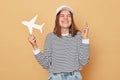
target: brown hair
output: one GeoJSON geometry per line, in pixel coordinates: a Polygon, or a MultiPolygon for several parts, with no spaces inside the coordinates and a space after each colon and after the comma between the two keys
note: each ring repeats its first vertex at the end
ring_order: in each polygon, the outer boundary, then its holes
{"type": "MultiPolygon", "coordinates": [[[[61,28],[59,22],[59,20],[60,12],[56,15],[55,26],[53,31],[54,33],[55,34],[59,37],[61,37],[61,28]]],[[[69,32],[72,36],[73,37],[77,34],[78,30],[77,31],[76,26],[74,22],[73,15],[70,11],[72,22],[71,26],[69,28],[69,32]]]]}

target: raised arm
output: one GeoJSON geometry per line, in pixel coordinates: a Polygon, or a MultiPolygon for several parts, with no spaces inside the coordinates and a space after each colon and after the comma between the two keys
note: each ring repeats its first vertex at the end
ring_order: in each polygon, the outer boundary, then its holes
{"type": "Polygon", "coordinates": [[[35,50],[37,50],[37,53],[35,53],[35,55],[36,58],[39,63],[40,64],[44,67],[42,68],[49,69],[50,68],[51,62],[51,55],[52,51],[51,44],[51,36],[48,34],[45,41],[44,49],[44,53],[42,53],[42,52],[38,50],[38,48],[35,37],[32,35],[29,36],[29,40],[33,47],[34,51],[35,52],[36,52],[35,50]]]}

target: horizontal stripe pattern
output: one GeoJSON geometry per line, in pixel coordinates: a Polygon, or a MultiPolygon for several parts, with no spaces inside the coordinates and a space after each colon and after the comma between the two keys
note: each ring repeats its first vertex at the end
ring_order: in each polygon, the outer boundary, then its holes
{"type": "Polygon", "coordinates": [[[39,54],[35,55],[36,58],[39,63],[46,69],[53,73],[68,72],[77,71],[82,69],[82,65],[84,65],[88,63],[89,55],[89,44],[84,44],[82,43],[81,34],[82,33],[78,32],[75,37],[72,37],[70,33],[68,36],[62,36],[61,38],[57,37],[54,33],[50,33],[47,35],[44,47],[44,53],[40,52],[39,54]]]}

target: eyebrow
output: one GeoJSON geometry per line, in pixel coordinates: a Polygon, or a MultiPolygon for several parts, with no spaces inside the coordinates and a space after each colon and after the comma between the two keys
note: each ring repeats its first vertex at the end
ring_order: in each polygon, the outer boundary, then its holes
{"type": "MultiPolygon", "coordinates": [[[[61,13],[60,15],[65,15],[61,13]]],[[[71,16],[71,14],[66,14],[69,15],[71,16]]]]}

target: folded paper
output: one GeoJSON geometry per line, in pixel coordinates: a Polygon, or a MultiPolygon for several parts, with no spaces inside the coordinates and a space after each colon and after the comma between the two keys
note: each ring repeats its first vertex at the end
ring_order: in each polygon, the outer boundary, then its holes
{"type": "Polygon", "coordinates": [[[35,22],[38,16],[37,15],[29,21],[22,21],[22,25],[23,24],[28,27],[29,33],[32,34],[32,29],[34,28],[40,30],[41,34],[42,33],[42,29],[45,23],[44,23],[41,25],[35,24],[35,22]]]}

